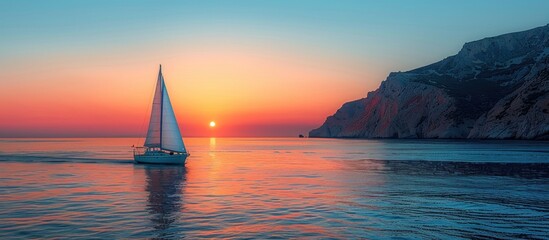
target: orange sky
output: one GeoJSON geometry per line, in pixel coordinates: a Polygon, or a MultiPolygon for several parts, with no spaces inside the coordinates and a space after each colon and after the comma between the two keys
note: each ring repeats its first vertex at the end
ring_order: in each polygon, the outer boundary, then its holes
{"type": "Polygon", "coordinates": [[[5,114],[0,120],[0,136],[138,136],[145,133],[159,63],[162,58],[163,70],[171,100],[184,136],[294,136],[301,133],[305,134],[311,129],[318,126],[344,102],[365,96],[366,90],[375,88],[378,83],[370,84],[363,80],[370,77],[365,67],[355,66],[351,63],[316,54],[298,55],[287,49],[269,49],[229,44],[215,44],[202,42],[175,49],[156,48],[129,54],[125,51],[106,56],[101,53],[79,54],[72,56],[52,54],[42,58],[36,58],[25,67],[15,63],[10,71],[1,73],[4,85],[0,90],[0,110],[5,114]],[[209,128],[208,123],[213,120],[218,124],[215,128],[209,128]]]}

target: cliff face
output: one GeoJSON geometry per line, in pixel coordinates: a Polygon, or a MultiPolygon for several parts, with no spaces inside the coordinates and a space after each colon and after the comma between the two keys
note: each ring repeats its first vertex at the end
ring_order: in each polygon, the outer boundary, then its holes
{"type": "Polygon", "coordinates": [[[534,67],[533,75],[528,77],[524,84],[510,94],[500,100],[486,113],[481,116],[476,122],[468,137],[473,138],[522,139],[549,139],[549,58],[545,58],[545,62],[541,63],[534,67]]]}
{"type": "Polygon", "coordinates": [[[465,44],[460,52],[439,62],[407,72],[391,73],[378,89],[369,93],[366,98],[346,103],[320,127],[310,132],[309,137],[401,138],[496,138],[545,139],[549,137],[549,24],[535,29],[488,38],[465,44]]]}

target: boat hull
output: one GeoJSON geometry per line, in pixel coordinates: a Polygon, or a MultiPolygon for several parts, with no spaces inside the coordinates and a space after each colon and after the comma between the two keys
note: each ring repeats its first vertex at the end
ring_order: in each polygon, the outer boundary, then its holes
{"type": "Polygon", "coordinates": [[[166,154],[144,154],[142,155],[134,155],[134,162],[136,163],[147,164],[163,164],[180,165],[184,165],[188,156],[188,154],[176,154],[172,155],[166,154]]]}

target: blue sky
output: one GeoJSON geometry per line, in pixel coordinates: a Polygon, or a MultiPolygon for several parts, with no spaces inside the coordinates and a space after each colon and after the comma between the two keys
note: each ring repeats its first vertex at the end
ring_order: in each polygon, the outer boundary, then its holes
{"type": "Polygon", "coordinates": [[[170,42],[182,42],[219,36],[235,41],[264,45],[275,44],[304,49],[309,51],[357,60],[376,58],[380,60],[384,69],[403,70],[431,62],[457,52],[464,42],[514,31],[524,30],[549,23],[549,1],[470,0],[460,1],[237,1],[29,1],[22,0],[11,1],[1,0],[0,5],[0,49],[3,62],[9,57],[62,51],[95,51],[119,47],[140,46],[170,42]]]}

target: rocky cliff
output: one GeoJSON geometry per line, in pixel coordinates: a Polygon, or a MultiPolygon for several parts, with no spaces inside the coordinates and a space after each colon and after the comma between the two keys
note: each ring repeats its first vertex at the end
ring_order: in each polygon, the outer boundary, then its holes
{"type": "Polygon", "coordinates": [[[508,139],[549,139],[549,25],[529,30],[483,39],[465,44],[458,54],[433,64],[406,72],[391,73],[378,89],[369,93],[366,98],[346,103],[319,128],[309,132],[310,137],[394,138],[485,138],[508,139]]]}

